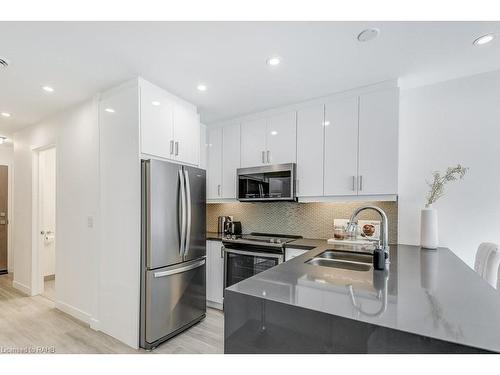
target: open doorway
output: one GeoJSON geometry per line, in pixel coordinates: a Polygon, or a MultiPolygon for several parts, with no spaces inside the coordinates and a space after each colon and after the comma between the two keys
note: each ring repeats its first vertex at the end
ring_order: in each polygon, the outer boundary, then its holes
{"type": "Polygon", "coordinates": [[[36,170],[35,187],[37,191],[37,198],[34,207],[35,233],[36,237],[34,242],[35,248],[33,260],[34,264],[34,277],[38,292],[51,300],[56,301],[56,235],[56,147],[49,147],[37,151],[35,156],[37,163],[35,163],[36,170]]]}

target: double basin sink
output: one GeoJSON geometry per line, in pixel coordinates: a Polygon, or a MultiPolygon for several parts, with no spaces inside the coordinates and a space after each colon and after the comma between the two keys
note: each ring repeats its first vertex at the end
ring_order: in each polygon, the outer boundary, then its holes
{"type": "Polygon", "coordinates": [[[316,266],[335,268],[356,271],[368,271],[372,268],[373,260],[373,256],[371,253],[361,252],[354,252],[330,249],[323,252],[304,263],[316,266]]]}

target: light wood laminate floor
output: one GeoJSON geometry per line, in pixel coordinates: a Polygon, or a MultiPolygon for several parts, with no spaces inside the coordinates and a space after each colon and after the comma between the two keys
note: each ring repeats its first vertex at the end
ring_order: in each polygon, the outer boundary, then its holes
{"type": "MultiPolygon", "coordinates": [[[[0,348],[2,352],[8,351],[12,348],[22,348],[53,347],[55,353],[149,353],[143,350],[135,350],[113,338],[103,333],[93,330],[87,325],[56,309],[53,301],[43,296],[28,297],[12,287],[12,275],[1,275],[0,280],[0,348]]],[[[223,353],[223,313],[218,310],[207,308],[207,316],[203,321],[163,344],[150,353],[158,354],[177,353],[193,354],[210,353],[223,353]]]]}

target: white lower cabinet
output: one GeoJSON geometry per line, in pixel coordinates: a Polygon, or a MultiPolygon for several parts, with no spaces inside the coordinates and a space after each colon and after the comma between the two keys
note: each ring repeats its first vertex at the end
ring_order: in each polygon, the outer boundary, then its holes
{"type": "Polygon", "coordinates": [[[207,133],[207,199],[218,199],[222,197],[222,128],[208,128],[207,133]]]}
{"type": "Polygon", "coordinates": [[[215,307],[222,308],[223,298],[223,271],[224,262],[222,254],[222,243],[219,241],[207,240],[206,245],[207,254],[206,261],[206,297],[207,301],[211,307],[215,307]]]}

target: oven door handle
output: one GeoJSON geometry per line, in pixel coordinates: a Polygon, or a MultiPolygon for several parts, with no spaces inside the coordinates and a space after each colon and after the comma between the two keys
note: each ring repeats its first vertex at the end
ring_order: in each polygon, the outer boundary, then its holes
{"type": "Polygon", "coordinates": [[[229,249],[224,247],[223,250],[226,253],[232,253],[236,254],[252,256],[267,257],[279,259],[283,259],[283,254],[270,253],[260,252],[254,252],[241,250],[229,249]]]}

